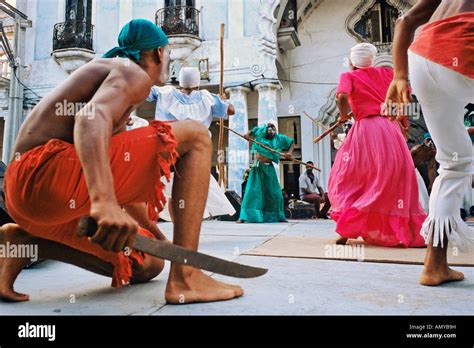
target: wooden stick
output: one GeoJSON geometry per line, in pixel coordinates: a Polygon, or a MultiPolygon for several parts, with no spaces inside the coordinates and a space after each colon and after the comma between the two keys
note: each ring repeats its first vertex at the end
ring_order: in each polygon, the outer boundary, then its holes
{"type": "Polygon", "coordinates": [[[324,132],[320,135],[314,139],[314,143],[318,143],[325,137],[329,134],[331,133],[341,125],[345,122],[340,121],[338,122],[329,128],[324,132]]]}
{"type": "MultiPolygon", "coordinates": [[[[219,172],[218,181],[218,185],[222,187],[224,181],[223,158],[222,159],[223,153],[224,123],[224,119],[220,117],[219,124],[219,129],[218,150],[219,172]]],[[[221,24],[220,43],[220,76],[219,93],[221,97],[224,93],[224,46],[225,24],[223,23],[221,24]]]]}
{"type": "MultiPolygon", "coordinates": [[[[248,138],[228,127],[224,126],[224,128],[232,132],[242,138],[248,141],[256,144],[266,149],[271,152],[275,153],[279,155],[285,159],[286,154],[283,153],[273,149],[253,139],[249,138],[248,138]]],[[[309,164],[306,163],[297,159],[291,158],[286,160],[299,164],[307,166],[309,166],[314,169],[320,172],[321,172],[321,170],[313,165],[309,164]]]]}
{"type": "MultiPolygon", "coordinates": [[[[347,120],[345,121],[339,121],[329,128],[324,132],[320,135],[314,139],[314,143],[318,143],[319,142],[325,137],[329,134],[331,134],[333,131],[346,122],[347,122],[347,120]]],[[[352,112],[351,112],[347,115],[352,115],[352,112]]]]}
{"type": "Polygon", "coordinates": [[[304,110],[303,112],[305,116],[306,116],[313,121],[313,123],[326,130],[330,127],[327,127],[312,117],[307,113],[304,110]]]}
{"type": "Polygon", "coordinates": [[[303,110],[303,114],[308,118],[315,124],[319,126],[319,123],[312,117],[307,113],[304,111],[303,110]]]}

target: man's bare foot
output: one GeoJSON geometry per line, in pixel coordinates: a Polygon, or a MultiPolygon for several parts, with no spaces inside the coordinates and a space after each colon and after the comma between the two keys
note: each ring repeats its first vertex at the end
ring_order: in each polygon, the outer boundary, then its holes
{"type": "Polygon", "coordinates": [[[210,302],[228,300],[244,295],[242,287],[225,284],[214,279],[204,274],[201,270],[186,266],[172,264],[170,274],[165,293],[165,298],[168,303],[175,304],[182,304],[200,302],[210,302]]]}
{"type": "Polygon", "coordinates": [[[427,270],[425,266],[419,281],[421,285],[432,286],[437,286],[441,284],[446,282],[461,281],[464,279],[464,274],[461,272],[453,270],[448,267],[444,268],[444,267],[440,270],[427,270]]]}
{"type": "MultiPolygon", "coordinates": [[[[23,302],[29,300],[29,295],[16,292],[13,287],[15,281],[21,270],[31,262],[31,260],[27,258],[8,258],[0,258],[0,299],[9,302],[23,302]]],[[[5,245],[8,241],[9,244],[30,244],[34,242],[34,237],[28,234],[17,225],[15,224],[7,224],[0,228],[0,243],[5,245]]]]}
{"type": "Polygon", "coordinates": [[[237,291],[242,294],[240,295],[241,297],[244,293],[244,291],[240,286],[236,285],[229,284],[219,281],[215,279],[214,280],[222,286],[226,288],[231,289],[237,291]]]}
{"type": "Polygon", "coordinates": [[[245,222],[243,221],[239,219],[239,220],[236,221],[236,223],[241,224],[245,222]]]}
{"type": "Polygon", "coordinates": [[[336,244],[341,245],[345,245],[347,244],[348,238],[340,237],[335,241],[336,244]]]}

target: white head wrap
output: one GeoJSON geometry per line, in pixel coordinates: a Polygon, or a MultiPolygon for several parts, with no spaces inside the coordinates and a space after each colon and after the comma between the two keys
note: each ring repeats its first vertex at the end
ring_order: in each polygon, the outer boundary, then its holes
{"type": "Polygon", "coordinates": [[[278,132],[278,122],[274,119],[269,119],[271,120],[266,120],[262,122],[259,122],[258,125],[260,127],[270,124],[273,124],[277,130],[278,132]]]}
{"type": "Polygon", "coordinates": [[[375,56],[377,52],[377,48],[373,45],[369,43],[359,43],[351,48],[350,60],[353,66],[359,68],[363,68],[373,66],[375,56]]]}
{"type": "Polygon", "coordinates": [[[195,88],[200,86],[200,83],[201,77],[199,69],[194,67],[182,67],[179,73],[179,83],[180,87],[185,88],[195,88]]]}
{"type": "Polygon", "coordinates": [[[270,119],[272,120],[267,121],[267,126],[271,124],[271,125],[275,126],[276,129],[278,124],[274,119],[270,119]]]}

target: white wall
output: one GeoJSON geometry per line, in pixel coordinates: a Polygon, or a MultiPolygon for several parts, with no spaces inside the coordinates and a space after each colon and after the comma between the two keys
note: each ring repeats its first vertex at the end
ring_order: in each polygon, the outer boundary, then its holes
{"type": "MultiPolygon", "coordinates": [[[[251,80],[255,78],[250,72],[250,68],[254,63],[258,48],[258,36],[248,36],[257,33],[255,21],[244,20],[245,16],[243,12],[245,8],[255,10],[255,4],[248,3],[249,0],[233,0],[229,7],[226,0],[199,0],[195,3],[202,12],[200,27],[201,35],[204,39],[202,46],[193,53],[191,59],[209,57],[211,74],[211,81],[208,85],[217,85],[219,80],[219,35],[221,22],[226,23],[225,60],[225,74],[226,82],[237,84],[251,80]]],[[[27,45],[26,62],[27,68],[25,80],[28,86],[41,95],[45,94],[64,80],[68,76],[51,57],[53,25],[64,20],[64,0],[17,0],[26,6],[25,12],[33,22],[33,27],[27,30],[27,45]]],[[[98,56],[117,45],[117,37],[122,25],[132,18],[145,18],[154,21],[156,11],[164,6],[164,0],[93,0],[92,20],[94,26],[94,48],[98,56]]],[[[251,17],[254,18],[257,14],[253,13],[251,17]]]]}
{"type": "Polygon", "coordinates": [[[337,86],[339,75],[349,68],[345,65],[345,59],[349,54],[349,50],[357,42],[346,32],[345,23],[347,17],[360,2],[356,0],[332,0],[322,2],[301,25],[298,29],[299,38],[301,42],[301,46],[283,55],[282,60],[283,65],[282,69],[289,80],[317,83],[317,85],[292,83],[284,82],[279,109],[279,115],[289,115],[290,106],[293,106],[295,115],[301,115],[302,129],[302,156],[304,161],[313,160],[316,166],[321,167],[324,172],[320,174],[323,186],[327,187],[327,181],[330,168],[330,146],[329,139],[325,139],[322,143],[313,146],[313,139],[315,135],[316,128],[311,121],[302,114],[304,110],[314,117],[317,117],[321,108],[326,102],[330,91],[337,86]]]}

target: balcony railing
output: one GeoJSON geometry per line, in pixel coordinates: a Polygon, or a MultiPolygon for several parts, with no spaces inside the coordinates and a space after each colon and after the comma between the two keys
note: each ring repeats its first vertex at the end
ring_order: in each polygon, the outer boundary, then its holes
{"type": "Polygon", "coordinates": [[[392,46],[392,42],[373,42],[374,46],[376,46],[379,53],[382,52],[391,52],[392,46]]]}
{"type": "Polygon", "coordinates": [[[172,7],[168,7],[161,9],[156,12],[156,24],[162,28],[167,35],[174,35],[187,34],[197,36],[199,36],[199,15],[200,11],[193,7],[187,6],[174,6],[172,7]]]}
{"type": "Polygon", "coordinates": [[[67,22],[59,23],[55,24],[54,28],[53,39],[53,51],[61,49],[76,48],[80,48],[84,49],[93,50],[93,25],[84,21],[69,21],[67,22]]]}

